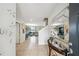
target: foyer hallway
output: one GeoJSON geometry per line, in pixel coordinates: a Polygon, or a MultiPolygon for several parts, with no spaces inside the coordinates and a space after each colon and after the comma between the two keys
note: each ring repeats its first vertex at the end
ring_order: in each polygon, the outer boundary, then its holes
{"type": "Polygon", "coordinates": [[[26,40],[24,40],[26,41],[20,44],[17,44],[16,49],[16,55],[19,56],[48,56],[48,46],[46,45],[38,45],[38,42],[37,39],[38,41],[37,37],[34,36],[30,37],[26,40]]]}

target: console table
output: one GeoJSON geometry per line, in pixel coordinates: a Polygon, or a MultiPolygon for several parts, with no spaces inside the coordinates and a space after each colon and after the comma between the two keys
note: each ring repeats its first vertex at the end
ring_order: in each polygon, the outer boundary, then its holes
{"type": "MultiPolygon", "coordinates": [[[[59,49],[52,44],[52,40],[49,39],[48,42],[49,52],[49,56],[51,56],[52,49],[56,51],[58,53],[62,55],[65,55],[65,57],[67,52],[64,50],[59,49]]],[[[56,53],[55,56],[57,56],[56,53]]]]}

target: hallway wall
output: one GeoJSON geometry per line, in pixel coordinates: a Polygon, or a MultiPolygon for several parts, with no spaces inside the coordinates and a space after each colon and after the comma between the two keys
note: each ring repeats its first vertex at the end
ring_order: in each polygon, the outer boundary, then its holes
{"type": "Polygon", "coordinates": [[[65,8],[70,4],[66,3],[61,3],[63,4],[59,3],[58,3],[54,9],[54,11],[52,11],[52,13],[50,17],[48,18],[49,20],[48,21],[48,25],[51,25],[52,24],[55,17],[57,17],[58,14],[65,8]]]}
{"type": "Polygon", "coordinates": [[[5,56],[11,56],[9,55],[13,56],[16,55],[16,49],[15,51],[16,47],[15,43],[16,41],[16,26],[15,21],[16,23],[15,19],[16,21],[16,4],[11,4],[13,3],[10,4],[6,3],[2,4],[4,3],[0,4],[0,55],[5,56]]]}
{"type": "Polygon", "coordinates": [[[38,40],[38,44],[41,45],[46,45],[47,43],[47,41],[51,35],[50,33],[50,29],[49,26],[47,26],[43,28],[39,31],[38,35],[39,33],[38,40]]]}

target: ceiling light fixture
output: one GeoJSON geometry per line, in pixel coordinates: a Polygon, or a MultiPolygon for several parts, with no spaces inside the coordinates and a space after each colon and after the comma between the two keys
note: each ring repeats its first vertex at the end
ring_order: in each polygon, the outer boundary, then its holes
{"type": "Polygon", "coordinates": [[[30,19],[31,23],[33,19],[30,19]]]}

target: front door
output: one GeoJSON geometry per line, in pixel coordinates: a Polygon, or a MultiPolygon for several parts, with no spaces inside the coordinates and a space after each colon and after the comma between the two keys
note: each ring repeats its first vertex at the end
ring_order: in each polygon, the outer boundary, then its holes
{"type": "Polygon", "coordinates": [[[72,50],[72,54],[71,55],[75,56],[79,56],[79,4],[71,3],[70,2],[69,9],[69,13],[70,11],[69,16],[69,39],[70,43],[72,43],[72,45],[70,45],[70,47],[72,50]]]}

